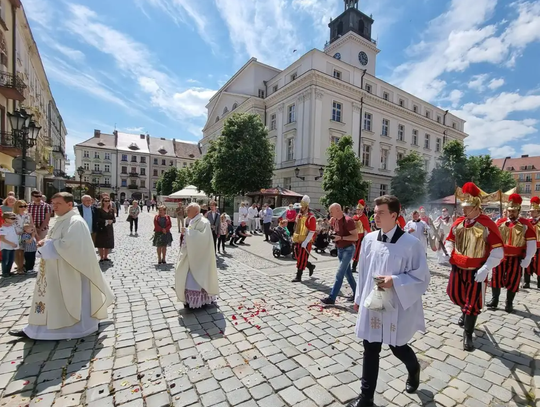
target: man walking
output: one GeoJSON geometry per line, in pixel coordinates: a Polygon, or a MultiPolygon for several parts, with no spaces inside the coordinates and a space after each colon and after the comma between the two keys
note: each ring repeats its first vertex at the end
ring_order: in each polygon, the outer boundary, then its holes
{"type": "Polygon", "coordinates": [[[333,287],[329,296],[321,300],[322,304],[330,305],[334,304],[339,293],[343,282],[343,278],[346,276],[353,293],[347,300],[354,301],[354,293],[356,292],[356,282],[352,273],[351,266],[351,260],[355,251],[355,245],[358,239],[358,234],[355,221],[344,213],[340,204],[334,203],[329,207],[329,211],[334,220],[334,241],[338,251],[338,256],[339,264],[338,269],[333,287]]]}
{"type": "Polygon", "coordinates": [[[407,393],[414,393],[420,385],[420,365],[412,348],[407,344],[417,331],[425,332],[425,325],[422,298],[430,282],[430,275],[423,246],[418,240],[397,226],[396,221],[400,211],[400,203],[395,196],[386,195],[375,199],[375,221],[380,231],[371,233],[363,238],[354,309],[359,312],[356,327],[356,337],[363,339],[364,353],[360,396],[348,404],[348,407],[372,407],[378,376],[380,355],[382,344],[387,344],[394,355],[405,364],[408,374],[405,389],[407,393]],[[389,304],[383,307],[371,305],[366,301],[374,290],[386,291],[389,304]]]}
{"type": "Polygon", "coordinates": [[[52,212],[51,206],[45,202],[44,203],[44,198],[40,191],[32,191],[31,195],[32,199],[32,203],[28,204],[28,213],[30,213],[34,222],[39,240],[44,239],[47,234],[50,220],[52,212]]]}
{"type": "Polygon", "coordinates": [[[361,244],[362,240],[364,236],[371,232],[369,221],[368,217],[364,214],[365,202],[363,199],[360,199],[357,204],[356,213],[353,219],[355,223],[358,235],[358,239],[355,245],[355,251],[352,260],[353,260],[352,271],[354,273],[356,273],[357,265],[359,260],[361,244]]]}
{"type": "Polygon", "coordinates": [[[84,195],[81,199],[82,203],[78,208],[79,213],[87,223],[91,235],[92,240],[95,244],[95,238],[98,228],[98,218],[96,214],[96,208],[92,205],[93,201],[90,195],[84,195]]]}
{"type": "Polygon", "coordinates": [[[177,221],[178,230],[179,234],[181,230],[184,226],[185,212],[185,210],[181,201],[177,203],[179,204],[175,210],[176,217],[177,221]]]}
{"type": "Polygon", "coordinates": [[[214,250],[216,251],[217,240],[219,233],[220,219],[220,215],[217,209],[217,203],[211,200],[210,205],[211,210],[206,213],[206,217],[209,221],[214,243],[214,250]]]}
{"type": "Polygon", "coordinates": [[[420,218],[420,214],[417,210],[412,213],[413,219],[406,224],[404,231],[411,234],[415,237],[422,243],[422,247],[424,247],[424,252],[427,256],[427,239],[430,228],[428,224],[420,218]]]}

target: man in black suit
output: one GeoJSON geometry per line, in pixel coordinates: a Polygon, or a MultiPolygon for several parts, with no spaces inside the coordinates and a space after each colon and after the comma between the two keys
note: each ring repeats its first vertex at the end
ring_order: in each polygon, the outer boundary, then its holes
{"type": "Polygon", "coordinates": [[[217,239],[219,235],[220,231],[220,214],[217,208],[217,203],[211,200],[210,205],[211,210],[207,212],[205,216],[209,220],[212,232],[214,243],[214,248],[216,252],[216,247],[217,239]]]}
{"type": "Polygon", "coordinates": [[[79,212],[86,222],[89,228],[93,240],[95,243],[95,236],[98,229],[97,226],[97,220],[98,222],[97,216],[95,212],[97,208],[93,204],[93,199],[88,195],[84,195],[81,200],[82,202],[78,207],[79,212]]]}

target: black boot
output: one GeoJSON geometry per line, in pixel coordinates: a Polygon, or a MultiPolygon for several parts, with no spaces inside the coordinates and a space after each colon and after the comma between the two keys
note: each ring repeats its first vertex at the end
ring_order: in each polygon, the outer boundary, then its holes
{"type": "Polygon", "coordinates": [[[353,261],[351,269],[352,271],[352,273],[357,273],[357,269],[358,261],[353,261]]]}
{"type": "Polygon", "coordinates": [[[464,311],[458,320],[458,326],[462,327],[464,326],[464,322],[465,314],[464,311]]]}
{"type": "Polygon", "coordinates": [[[516,293],[514,292],[507,291],[507,295],[506,302],[505,311],[508,313],[512,313],[514,309],[513,306],[513,301],[516,295],[516,293]]]}
{"type": "Polygon", "coordinates": [[[522,288],[530,288],[530,286],[531,276],[529,274],[525,273],[524,277],[525,283],[522,288]]]}
{"type": "Polygon", "coordinates": [[[494,288],[493,286],[492,291],[492,299],[486,305],[488,308],[493,309],[497,309],[499,301],[499,298],[501,290],[500,288],[494,288]]]}
{"type": "Polygon", "coordinates": [[[418,388],[420,384],[420,375],[421,367],[419,364],[416,372],[411,373],[410,371],[406,383],[406,392],[410,394],[415,393],[418,388]]]}
{"type": "Polygon", "coordinates": [[[291,281],[293,282],[301,282],[301,279],[303,272],[302,270],[297,270],[296,277],[296,278],[291,281]]]}
{"type": "Polygon", "coordinates": [[[473,341],[473,335],[476,322],[478,316],[465,315],[464,320],[463,346],[463,350],[470,352],[475,349],[473,341]]]}
{"type": "Polygon", "coordinates": [[[307,263],[307,267],[309,270],[309,275],[311,278],[312,274],[313,276],[314,270],[316,266],[309,262],[307,263]]]}

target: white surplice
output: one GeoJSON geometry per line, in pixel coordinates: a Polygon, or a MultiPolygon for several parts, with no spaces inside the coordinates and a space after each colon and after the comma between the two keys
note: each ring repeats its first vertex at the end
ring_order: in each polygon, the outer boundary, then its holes
{"type": "Polygon", "coordinates": [[[438,245],[439,247],[437,251],[438,259],[439,264],[449,265],[449,258],[450,252],[446,256],[440,242],[444,243],[446,239],[450,232],[453,222],[451,217],[444,218],[440,215],[434,222],[434,226],[437,231],[438,245]]]}
{"type": "Polygon", "coordinates": [[[387,235],[388,243],[378,241],[379,231],[373,232],[364,237],[362,242],[355,302],[360,307],[355,331],[358,338],[364,339],[370,342],[378,342],[395,346],[401,346],[409,342],[417,331],[425,332],[425,324],[422,300],[422,296],[426,291],[430,281],[430,274],[427,263],[424,246],[414,237],[405,232],[396,243],[390,243],[397,229],[395,226],[387,235]],[[374,277],[393,275],[393,288],[389,289],[392,294],[393,311],[375,312],[364,307],[364,302],[374,288],[374,277]]]}
{"type": "Polygon", "coordinates": [[[427,238],[428,240],[428,234],[431,229],[429,225],[425,221],[419,220],[418,222],[411,220],[405,225],[404,231],[408,234],[410,230],[414,230],[410,234],[415,237],[421,242],[424,249],[424,253],[427,253],[428,243],[427,238]]]}

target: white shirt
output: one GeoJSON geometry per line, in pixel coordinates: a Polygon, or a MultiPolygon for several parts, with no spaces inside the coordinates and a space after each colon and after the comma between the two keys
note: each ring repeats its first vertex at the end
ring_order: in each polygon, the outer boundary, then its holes
{"type": "Polygon", "coordinates": [[[18,246],[14,247],[2,241],[0,241],[0,250],[15,250],[19,248],[19,236],[18,236],[15,228],[14,225],[8,226],[4,226],[0,227],[0,234],[1,236],[5,236],[6,240],[16,244],[18,246]]]}
{"type": "Polygon", "coordinates": [[[246,220],[248,215],[248,209],[245,207],[240,207],[239,210],[239,218],[242,220],[246,220]]]}
{"type": "Polygon", "coordinates": [[[404,231],[408,233],[411,229],[414,232],[410,233],[419,240],[426,249],[427,247],[427,237],[426,232],[429,232],[430,228],[425,222],[421,220],[417,222],[410,220],[406,225],[404,231]]]}
{"type": "Polygon", "coordinates": [[[258,212],[259,212],[257,208],[250,207],[248,210],[248,216],[247,214],[248,219],[253,219],[257,216],[258,212]]]}

